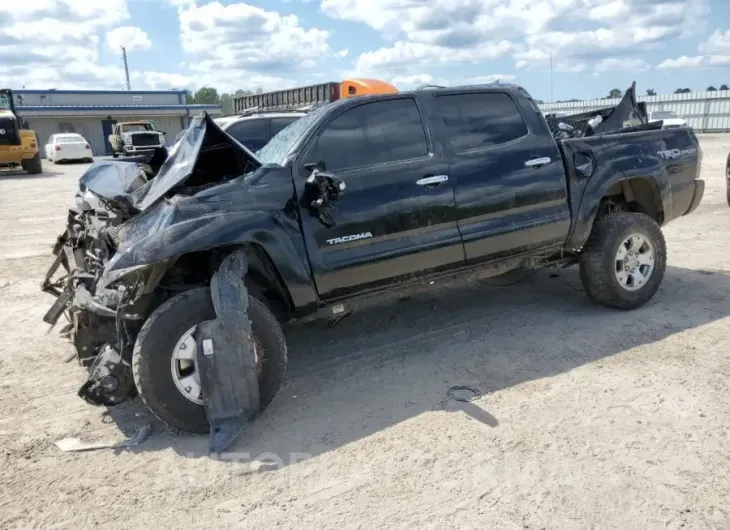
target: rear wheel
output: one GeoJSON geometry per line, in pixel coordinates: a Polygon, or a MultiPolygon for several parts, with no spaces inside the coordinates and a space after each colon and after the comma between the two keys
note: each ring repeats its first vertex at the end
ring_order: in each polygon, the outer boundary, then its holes
{"type": "Polygon", "coordinates": [[[40,156],[40,152],[37,152],[33,158],[29,159],[22,160],[21,165],[24,170],[29,174],[38,174],[42,173],[42,161],[40,156]]]}
{"type": "Polygon", "coordinates": [[[650,300],[658,290],[664,275],[666,266],[666,245],[660,226],[647,215],[636,213],[619,213],[610,215],[597,221],[583,251],[580,266],[580,277],[587,294],[595,302],[605,306],[620,309],[632,309],[640,307],[650,300]]]}
{"type": "MultiPolygon", "coordinates": [[[[196,344],[192,334],[197,325],[216,316],[208,288],[197,288],[179,294],[168,300],[155,310],[146,321],[137,338],[133,355],[133,370],[135,383],[140,396],[153,413],[173,428],[192,433],[205,433],[210,430],[202,400],[200,379],[196,359],[196,344]]],[[[248,315],[251,321],[257,359],[261,409],[265,408],[275,396],[283,380],[287,363],[285,339],[280,325],[274,316],[261,301],[249,296],[248,315]]]]}

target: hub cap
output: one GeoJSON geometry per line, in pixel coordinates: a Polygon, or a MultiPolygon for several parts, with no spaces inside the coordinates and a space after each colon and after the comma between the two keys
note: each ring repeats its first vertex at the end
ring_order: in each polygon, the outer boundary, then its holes
{"type": "MultiPolygon", "coordinates": [[[[197,366],[197,345],[193,334],[198,326],[193,326],[180,337],[173,351],[171,361],[171,367],[172,377],[176,387],[185,398],[194,403],[202,406],[203,402],[202,387],[200,379],[200,373],[197,366]]],[[[254,353],[256,361],[258,375],[260,378],[262,367],[262,360],[258,354],[260,347],[255,339],[254,341],[254,353]]]]}
{"type": "Polygon", "coordinates": [[[615,276],[620,285],[625,289],[631,291],[635,291],[643,287],[649,280],[654,270],[655,262],[655,250],[648,238],[640,234],[632,234],[625,239],[619,247],[615,259],[615,276]]]}

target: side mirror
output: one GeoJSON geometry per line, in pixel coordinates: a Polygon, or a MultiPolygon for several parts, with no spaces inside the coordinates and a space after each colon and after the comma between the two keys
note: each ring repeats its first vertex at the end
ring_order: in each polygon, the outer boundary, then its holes
{"type": "Polygon", "coordinates": [[[311,171],[305,182],[305,204],[307,203],[313,215],[317,216],[325,226],[330,227],[335,225],[332,202],[339,198],[345,190],[346,186],[345,182],[332,174],[320,168],[325,164],[307,164],[307,166],[312,166],[311,171]]]}

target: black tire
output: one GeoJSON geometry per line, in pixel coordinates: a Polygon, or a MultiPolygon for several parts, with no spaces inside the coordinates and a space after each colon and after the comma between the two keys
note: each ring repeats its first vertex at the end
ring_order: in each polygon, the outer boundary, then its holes
{"type": "Polygon", "coordinates": [[[657,292],[665,273],[667,256],[665,239],[659,225],[649,216],[638,213],[619,213],[607,216],[595,222],[592,232],[583,250],[580,265],[580,277],[585,291],[594,302],[607,307],[625,310],[638,308],[648,302],[657,292]],[[629,290],[623,287],[617,279],[615,273],[616,257],[619,247],[626,238],[635,232],[648,238],[654,248],[654,268],[646,284],[636,290],[629,290]]]}
{"type": "Polygon", "coordinates": [[[29,159],[22,160],[21,167],[29,174],[41,174],[43,169],[42,166],[42,162],[40,152],[37,152],[33,158],[29,159]]]}
{"type": "Polygon", "coordinates": [[[115,152],[112,153],[112,158],[116,158],[115,159],[119,157],[119,153],[115,152]]]}
{"type": "MultiPolygon", "coordinates": [[[[146,321],[138,335],[133,354],[133,376],[139,395],[152,412],[161,420],[172,428],[191,433],[209,433],[209,426],[204,407],[189,400],[181,394],[175,385],[170,367],[172,351],[180,337],[193,326],[201,322],[215,318],[215,313],[208,288],[196,288],[174,296],[159,306],[146,321]]],[[[251,321],[254,338],[264,351],[264,360],[259,382],[261,411],[271,402],[281,385],[286,371],[287,357],[286,343],[280,324],[262,302],[250,296],[248,314],[251,321]]]]}

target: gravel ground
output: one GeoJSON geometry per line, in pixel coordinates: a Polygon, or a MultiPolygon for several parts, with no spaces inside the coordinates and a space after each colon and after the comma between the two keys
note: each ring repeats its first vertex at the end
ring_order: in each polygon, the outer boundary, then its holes
{"type": "Polygon", "coordinates": [[[205,457],[206,438],[174,435],[153,420],[137,401],[108,412],[88,405],[75,395],[85,372],[73,362],[65,362],[73,349],[40,321],[52,299],[37,288],[50,261],[50,245],[63,226],[75,183],[86,165],[47,166],[44,175],[32,178],[19,172],[0,172],[0,318],[3,340],[0,346],[0,527],[5,528],[319,528],[711,528],[730,528],[730,362],[727,349],[730,324],[730,258],[727,250],[730,210],[725,202],[724,163],[730,147],[730,135],[701,136],[707,191],[698,211],[665,227],[670,262],[662,289],[646,307],[629,313],[593,307],[582,292],[576,271],[542,272],[508,288],[494,281],[464,289],[419,295],[390,307],[358,313],[331,329],[321,323],[287,329],[291,352],[289,377],[276,399],[223,461],[205,457]],[[52,443],[73,435],[88,440],[121,439],[149,421],[154,431],[145,443],[132,450],[66,454],[52,443]],[[468,405],[448,400],[446,390],[453,385],[472,385],[483,395],[468,405]],[[274,459],[276,467],[259,464],[274,459]]]}

